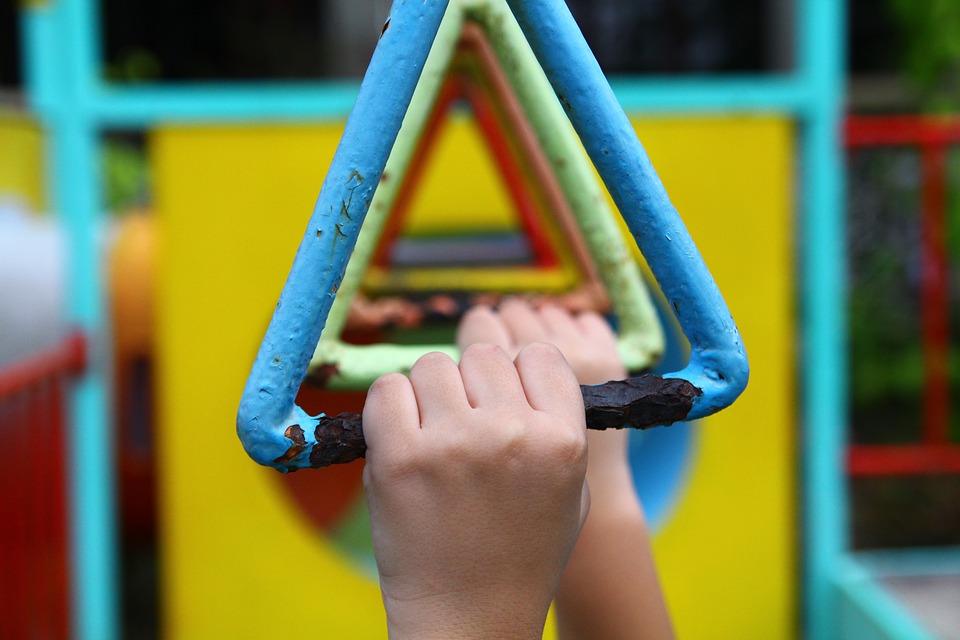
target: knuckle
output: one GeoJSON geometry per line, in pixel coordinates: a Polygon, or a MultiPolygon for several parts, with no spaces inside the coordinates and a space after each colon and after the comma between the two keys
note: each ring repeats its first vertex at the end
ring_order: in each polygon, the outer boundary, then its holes
{"type": "Polygon", "coordinates": [[[550,460],[562,468],[578,468],[586,465],[587,457],[587,447],[585,438],[572,433],[560,433],[551,438],[546,454],[550,460]]]}
{"type": "Polygon", "coordinates": [[[488,321],[494,317],[494,312],[487,306],[480,305],[471,308],[464,314],[461,322],[464,324],[484,321],[488,321]]]}
{"type": "Polygon", "coordinates": [[[463,353],[463,359],[474,360],[483,360],[485,361],[497,359],[507,358],[506,352],[498,345],[486,343],[478,343],[469,346],[463,353]]]}
{"type": "Polygon", "coordinates": [[[388,373],[376,379],[369,389],[368,394],[373,395],[392,394],[402,390],[410,384],[406,377],[399,373],[388,373]]]}
{"type": "Polygon", "coordinates": [[[562,358],[561,353],[557,347],[553,344],[545,342],[537,342],[530,345],[530,349],[533,353],[542,354],[549,357],[562,358]]]}
{"type": "Polygon", "coordinates": [[[552,344],[544,342],[534,342],[525,346],[521,351],[518,357],[549,361],[558,361],[563,359],[563,356],[558,348],[552,344]]]}
{"type": "Polygon", "coordinates": [[[421,356],[414,364],[410,373],[421,372],[426,369],[433,369],[447,365],[453,362],[451,358],[445,354],[438,352],[430,352],[421,356]]]}
{"type": "Polygon", "coordinates": [[[365,416],[380,416],[385,413],[390,413],[391,409],[395,404],[410,388],[410,381],[400,373],[390,373],[377,378],[369,388],[363,410],[365,416]]]}

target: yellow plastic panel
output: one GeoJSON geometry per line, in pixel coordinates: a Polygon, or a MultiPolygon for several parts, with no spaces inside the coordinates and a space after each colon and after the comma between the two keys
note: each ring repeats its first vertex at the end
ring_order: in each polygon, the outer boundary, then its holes
{"type": "Polygon", "coordinates": [[[21,199],[35,211],[41,211],[44,205],[43,188],[43,136],[38,126],[24,116],[16,113],[0,111],[0,179],[0,197],[11,196],[21,199]]]}
{"type": "Polygon", "coordinates": [[[164,631],[172,638],[287,638],[311,633],[318,638],[386,638],[378,585],[347,562],[312,528],[282,492],[274,471],[253,465],[241,447],[233,429],[240,393],[310,215],[320,185],[340,135],[341,127],[263,128],[164,129],[151,137],[160,236],[159,299],[160,446],[164,631]]]}
{"type": "MultiPolygon", "coordinates": [[[[160,129],[152,138],[161,248],[158,312],[160,373],[163,594],[166,630],[174,638],[279,638],[304,632],[303,617],[308,616],[320,638],[384,638],[385,630],[377,585],[310,526],[270,472],[248,461],[234,433],[234,417],[242,387],[297,247],[340,133],[338,126],[292,127],[250,127],[160,129]]],[[[793,133],[790,121],[772,117],[668,118],[636,120],[638,132],[717,281],[744,336],[753,369],[749,388],[733,407],[699,425],[688,477],[674,510],[654,542],[659,565],[680,638],[789,638],[795,636],[797,520],[795,506],[791,217],[793,133]]],[[[425,213],[418,226],[444,211],[472,179],[463,162],[434,162],[417,204],[425,213]]],[[[497,229],[507,208],[497,181],[488,176],[476,194],[458,201],[478,208],[469,214],[497,229]]],[[[466,135],[459,153],[485,158],[480,140],[466,135]]]]}
{"type": "Polygon", "coordinates": [[[655,540],[655,553],[679,637],[712,640],[758,638],[771,640],[794,637],[796,624],[798,518],[796,513],[793,285],[793,124],[785,118],[771,117],[664,118],[635,120],[635,128],[723,294],[743,336],[752,369],[748,388],[733,406],[698,425],[698,438],[688,482],[674,513],[655,540]]]}

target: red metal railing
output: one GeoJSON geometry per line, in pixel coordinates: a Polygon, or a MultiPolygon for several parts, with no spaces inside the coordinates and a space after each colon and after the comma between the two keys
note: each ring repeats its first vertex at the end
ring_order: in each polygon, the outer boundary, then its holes
{"type": "Polygon", "coordinates": [[[845,140],[848,149],[871,147],[913,147],[919,149],[921,168],[921,268],[920,272],[921,326],[924,369],[924,381],[921,442],[904,445],[850,445],[848,452],[848,470],[853,475],[890,475],[946,472],[960,474],[960,444],[950,442],[949,342],[948,253],[946,244],[947,200],[947,159],[949,147],[960,144],[960,120],[929,117],[898,116],[894,117],[849,117],[846,123],[845,140]]]}
{"type": "Polygon", "coordinates": [[[56,347],[0,371],[0,638],[69,638],[68,533],[66,466],[65,392],[69,379],[85,366],[85,343],[81,334],[73,334],[56,347]]]}

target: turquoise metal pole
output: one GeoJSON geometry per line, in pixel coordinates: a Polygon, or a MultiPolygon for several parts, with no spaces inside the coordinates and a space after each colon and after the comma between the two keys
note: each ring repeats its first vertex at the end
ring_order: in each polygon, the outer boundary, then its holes
{"type": "Polygon", "coordinates": [[[100,80],[100,48],[98,3],[93,0],[58,0],[64,21],[60,64],[68,65],[66,94],[54,133],[58,169],[53,179],[57,207],[68,226],[68,241],[71,252],[69,281],[75,290],[70,309],[71,319],[81,327],[90,342],[91,365],[77,388],[74,403],[72,468],[73,490],[73,548],[75,569],[74,621],[76,637],[85,640],[109,640],[118,637],[119,610],[114,449],[111,428],[109,366],[110,358],[100,241],[102,207],[99,130],[88,109],[100,80]]]}
{"type": "MultiPolygon", "coordinates": [[[[100,125],[118,128],[145,128],[163,122],[296,121],[346,118],[353,104],[360,84],[350,80],[318,83],[265,82],[239,84],[229,83],[196,83],[123,86],[103,86],[90,108],[93,116],[100,125]]],[[[798,113],[810,104],[806,85],[792,76],[767,77],[637,78],[611,78],[611,84],[619,102],[627,112],[665,113],[746,112],[777,112],[798,113]]]]}
{"type": "Polygon", "coordinates": [[[843,105],[845,8],[840,0],[804,0],[798,3],[800,75],[810,88],[811,102],[801,133],[801,156],[804,187],[801,218],[803,243],[801,282],[805,331],[803,372],[804,442],[803,452],[805,545],[804,610],[805,636],[814,640],[825,640],[836,637],[838,626],[835,580],[844,551],[848,548],[846,484],[844,470],[846,403],[845,284],[845,238],[843,216],[844,169],[839,139],[843,105]]]}
{"type": "Polygon", "coordinates": [[[108,367],[109,357],[105,326],[104,298],[98,237],[101,204],[98,129],[87,109],[97,81],[98,53],[95,5],[89,0],[61,0],[26,7],[23,14],[25,68],[30,104],[45,126],[50,159],[48,187],[50,205],[62,218],[67,237],[69,294],[66,313],[70,322],[82,330],[89,343],[90,366],[74,387],[70,407],[69,477],[70,489],[71,620],[73,636],[82,640],[110,640],[117,637],[118,609],[113,445],[110,430],[108,367]]]}
{"type": "Polygon", "coordinates": [[[107,375],[109,356],[104,314],[104,297],[100,258],[98,212],[100,202],[97,133],[82,123],[61,118],[49,129],[55,166],[53,178],[53,203],[63,220],[67,235],[70,294],[69,317],[74,326],[79,326],[87,339],[91,356],[88,369],[74,387],[71,408],[71,444],[69,448],[71,513],[72,596],[74,636],[84,640],[116,638],[118,600],[115,507],[114,450],[110,424],[110,390],[107,375]]]}

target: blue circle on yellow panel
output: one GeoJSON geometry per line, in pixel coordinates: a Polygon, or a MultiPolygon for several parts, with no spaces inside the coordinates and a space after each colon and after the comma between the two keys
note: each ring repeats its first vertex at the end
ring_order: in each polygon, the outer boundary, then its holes
{"type": "Polygon", "coordinates": [[[688,463],[691,457],[690,452],[695,436],[696,423],[681,423],[673,426],[631,433],[629,443],[629,458],[633,474],[635,487],[643,505],[649,527],[655,531],[661,528],[669,519],[680,499],[688,473],[688,463]]]}
{"type": "MultiPolygon", "coordinates": [[[[698,424],[683,422],[667,427],[658,427],[643,431],[634,431],[630,433],[628,453],[636,490],[642,502],[649,528],[656,531],[666,523],[680,501],[689,474],[693,448],[698,432],[698,424]]],[[[674,318],[665,314],[663,301],[658,298],[657,311],[665,336],[664,356],[653,370],[655,374],[663,374],[683,369],[687,362],[689,346],[674,318]]]]}

